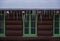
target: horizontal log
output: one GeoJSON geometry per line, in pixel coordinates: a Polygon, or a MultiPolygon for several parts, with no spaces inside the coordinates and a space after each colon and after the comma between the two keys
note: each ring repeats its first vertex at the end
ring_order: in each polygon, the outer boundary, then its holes
{"type": "MultiPolygon", "coordinates": [[[[22,20],[17,20],[19,21],[15,20],[8,20],[10,21],[6,20],[6,24],[12,24],[10,25],[17,24],[22,24],[22,20]]],[[[51,25],[53,24],[52,21],[41,21],[43,22],[39,21],[38,20],[38,25],[42,24],[41,25],[43,24],[46,25],[52,24],[51,25]]]]}
{"type": "MultiPolygon", "coordinates": [[[[52,21],[54,19],[42,19],[42,21],[52,21]]],[[[41,21],[41,17],[40,19],[37,20],[40,21],[41,21]]]]}
{"type": "Polygon", "coordinates": [[[40,36],[33,38],[32,36],[31,38],[19,36],[8,36],[4,38],[0,38],[2,40],[18,40],[16,41],[21,40],[35,40],[46,39],[52,39],[52,37],[50,36],[40,36]]]}
{"type": "Polygon", "coordinates": [[[38,25],[38,28],[36,29],[41,30],[52,30],[53,28],[53,26],[51,25],[38,25]]]}
{"type": "Polygon", "coordinates": [[[52,25],[53,23],[53,21],[41,21],[43,22],[39,21],[38,20],[38,25],[52,25]]]}
{"type": "Polygon", "coordinates": [[[21,20],[15,21],[17,20],[12,21],[14,20],[10,21],[12,20],[8,21],[6,19],[6,25],[22,25],[22,21],[21,20]]]}
{"type": "Polygon", "coordinates": [[[52,36],[53,35],[52,31],[48,31],[42,30],[43,31],[38,31],[38,35],[41,36],[52,36]]]}
{"type": "Polygon", "coordinates": [[[22,17],[17,17],[19,18],[15,17],[16,18],[12,17],[6,17],[6,20],[22,20],[22,17]]]}
{"type": "Polygon", "coordinates": [[[11,30],[6,30],[6,36],[22,36],[23,32],[20,30],[21,31],[17,30],[19,31],[11,30]]]}
{"type": "Polygon", "coordinates": [[[23,30],[22,25],[6,25],[6,30],[22,30],[22,28],[23,30]]]}
{"type": "MultiPolygon", "coordinates": [[[[43,21],[44,19],[48,19],[48,20],[52,19],[52,17],[46,16],[47,17],[42,16],[43,21]]],[[[41,19],[41,17],[38,18],[41,19]]]]}
{"type": "Polygon", "coordinates": [[[60,37],[54,37],[56,38],[52,38],[52,41],[60,41],[60,37]]]}
{"type": "MultiPolygon", "coordinates": [[[[9,30],[22,30],[23,28],[23,26],[21,25],[6,25],[6,29],[9,30]]],[[[38,25],[37,29],[40,30],[53,30],[53,29],[52,25],[38,25]]]]}
{"type": "MultiPolygon", "coordinates": [[[[22,37],[23,32],[21,31],[17,31],[11,30],[7,30],[6,33],[7,36],[20,36],[21,35],[22,37]]],[[[37,35],[38,33],[38,36],[52,36],[53,32],[52,34],[52,31],[38,31],[37,35]]]]}

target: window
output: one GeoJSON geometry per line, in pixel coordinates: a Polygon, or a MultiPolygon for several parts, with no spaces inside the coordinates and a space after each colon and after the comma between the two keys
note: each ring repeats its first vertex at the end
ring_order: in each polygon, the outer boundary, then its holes
{"type": "Polygon", "coordinates": [[[2,14],[0,14],[0,37],[5,37],[5,16],[2,14]]]}
{"type": "Polygon", "coordinates": [[[60,37],[60,15],[54,15],[53,18],[53,37],[60,37]]]}
{"type": "Polygon", "coordinates": [[[35,14],[27,14],[22,16],[23,22],[23,37],[37,37],[37,15],[35,14]]]}

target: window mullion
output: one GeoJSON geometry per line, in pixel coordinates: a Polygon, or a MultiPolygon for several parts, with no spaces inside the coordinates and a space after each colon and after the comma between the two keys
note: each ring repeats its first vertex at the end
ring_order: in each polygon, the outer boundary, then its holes
{"type": "Polygon", "coordinates": [[[29,13],[29,34],[31,34],[31,15],[29,13]]]}
{"type": "Polygon", "coordinates": [[[36,15],[36,19],[35,28],[35,32],[37,36],[37,20],[38,20],[36,15]]]}
{"type": "Polygon", "coordinates": [[[25,17],[24,19],[25,15],[22,15],[23,25],[23,36],[24,34],[25,28],[24,24],[25,26],[24,21],[25,17]]]}

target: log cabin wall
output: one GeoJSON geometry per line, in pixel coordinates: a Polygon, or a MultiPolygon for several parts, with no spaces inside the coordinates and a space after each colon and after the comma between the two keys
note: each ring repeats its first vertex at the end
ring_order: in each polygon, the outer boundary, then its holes
{"type": "Polygon", "coordinates": [[[60,10],[0,10],[0,13],[5,14],[6,18],[6,34],[5,32],[6,36],[7,37],[0,37],[0,41],[60,41],[60,38],[55,38],[51,37],[53,36],[53,17],[52,19],[53,15],[60,14],[60,10]],[[22,37],[23,33],[22,19],[22,15],[26,14],[27,13],[28,14],[33,12],[31,11],[35,11],[38,16],[38,25],[37,23],[38,26],[37,31],[38,29],[37,35],[38,33],[38,37],[32,38],[34,37],[28,38],[22,37]]]}

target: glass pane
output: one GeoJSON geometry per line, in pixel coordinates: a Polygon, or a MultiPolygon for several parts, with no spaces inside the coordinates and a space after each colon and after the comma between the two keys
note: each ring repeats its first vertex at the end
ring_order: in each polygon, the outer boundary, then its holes
{"type": "Polygon", "coordinates": [[[29,21],[29,15],[25,15],[25,20],[29,21]]]}
{"type": "Polygon", "coordinates": [[[55,34],[59,34],[59,29],[55,29],[55,34]]]}
{"type": "Polygon", "coordinates": [[[36,20],[36,15],[31,15],[31,20],[34,21],[36,20]]]}
{"type": "Polygon", "coordinates": [[[35,29],[31,29],[31,34],[35,34],[35,29]]]}
{"type": "Polygon", "coordinates": [[[59,34],[59,15],[55,15],[55,34],[59,34]]]}
{"type": "Polygon", "coordinates": [[[0,15],[0,33],[4,33],[4,15],[0,15]]]}
{"type": "Polygon", "coordinates": [[[29,34],[29,28],[27,27],[25,27],[25,34],[29,34]]]}
{"type": "Polygon", "coordinates": [[[24,24],[25,26],[25,34],[29,34],[29,15],[25,15],[25,20],[26,20],[24,24]]]}
{"type": "Polygon", "coordinates": [[[28,34],[29,32],[29,22],[25,22],[25,34],[28,34]]]}
{"type": "Polygon", "coordinates": [[[4,15],[0,15],[0,21],[4,21],[4,15]]]}
{"type": "Polygon", "coordinates": [[[58,27],[59,29],[59,22],[55,22],[55,27],[58,27]]]}
{"type": "Polygon", "coordinates": [[[35,34],[35,22],[32,22],[31,20],[31,34],[35,34]]]}
{"type": "Polygon", "coordinates": [[[59,29],[59,27],[55,27],[55,29],[59,29]]]}
{"type": "Polygon", "coordinates": [[[31,21],[31,27],[35,27],[35,22],[31,21]]]}
{"type": "Polygon", "coordinates": [[[25,24],[25,27],[29,27],[29,22],[25,22],[24,26],[25,24]]]}
{"type": "Polygon", "coordinates": [[[59,15],[55,15],[55,20],[59,20],[59,15]]]}

